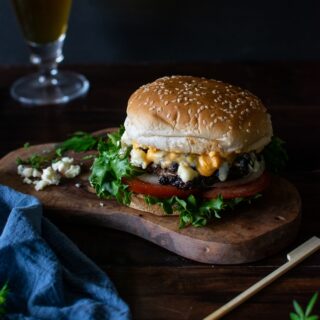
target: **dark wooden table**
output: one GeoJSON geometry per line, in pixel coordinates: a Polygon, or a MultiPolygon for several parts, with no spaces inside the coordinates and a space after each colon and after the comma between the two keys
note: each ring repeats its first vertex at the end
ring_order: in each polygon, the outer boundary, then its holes
{"type": "MultiPolygon", "coordinates": [[[[126,103],[131,92],[143,84],[160,76],[172,74],[190,74],[216,78],[248,88],[262,99],[271,112],[275,133],[286,141],[290,159],[290,163],[284,175],[296,185],[301,193],[303,204],[303,216],[301,230],[297,240],[291,247],[277,255],[256,263],[234,266],[205,265],[187,260],[146,241],[125,233],[97,226],[81,225],[75,221],[71,224],[61,220],[53,219],[55,223],[90,257],[103,269],[107,272],[122,296],[130,305],[134,319],[200,319],[217,308],[286,261],[286,252],[313,235],[319,235],[320,227],[320,80],[320,63],[282,63],[201,64],[142,65],[108,65],[72,66],[68,68],[84,73],[92,83],[89,95],[68,105],[27,108],[23,107],[12,100],[9,95],[9,87],[16,78],[31,71],[26,67],[0,67],[0,157],[8,152],[21,146],[27,141],[33,144],[64,140],[68,134],[78,130],[93,131],[112,126],[118,126],[125,118],[126,103]]],[[[288,319],[292,306],[292,300],[296,299],[305,304],[314,291],[320,290],[320,253],[310,258],[234,311],[224,319],[288,319]]],[[[316,308],[320,314],[319,302],[316,308]]]]}

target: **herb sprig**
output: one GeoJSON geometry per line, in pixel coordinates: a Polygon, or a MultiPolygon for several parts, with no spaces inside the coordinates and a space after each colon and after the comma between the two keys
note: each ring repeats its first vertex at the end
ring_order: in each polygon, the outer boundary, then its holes
{"type": "MultiPolygon", "coordinates": [[[[65,152],[68,151],[82,152],[92,150],[96,150],[100,138],[85,132],[80,131],[74,133],[71,137],[60,144],[58,146],[55,150],[55,154],[46,155],[42,155],[34,153],[29,157],[25,159],[17,158],[15,162],[19,165],[22,164],[31,166],[32,168],[39,169],[45,166],[50,165],[52,161],[55,161],[62,157],[65,152]]],[[[27,149],[31,146],[27,141],[24,145],[24,148],[27,149]]],[[[82,160],[90,159],[94,156],[92,155],[88,155],[82,160]]]]}
{"type": "Polygon", "coordinates": [[[77,152],[82,152],[96,149],[96,148],[98,144],[99,138],[92,135],[88,133],[80,131],[78,131],[73,134],[70,138],[66,140],[61,144],[60,144],[56,150],[56,153],[60,158],[64,152],[71,150],[77,152]]]}
{"type": "Polygon", "coordinates": [[[39,169],[44,166],[49,165],[52,159],[51,158],[53,157],[49,156],[44,156],[37,154],[32,154],[31,156],[26,159],[21,159],[20,157],[16,158],[16,163],[19,165],[30,165],[32,168],[39,169]]]}
{"type": "Polygon", "coordinates": [[[319,319],[319,316],[315,315],[311,315],[313,309],[318,297],[318,293],[316,292],[309,301],[306,307],[306,308],[305,312],[296,300],[293,301],[293,305],[295,312],[291,312],[290,315],[290,319],[293,320],[315,320],[319,319]]]}
{"type": "Polygon", "coordinates": [[[7,301],[7,297],[9,293],[8,282],[6,282],[0,290],[0,316],[5,314],[6,311],[5,306],[7,301]]]}

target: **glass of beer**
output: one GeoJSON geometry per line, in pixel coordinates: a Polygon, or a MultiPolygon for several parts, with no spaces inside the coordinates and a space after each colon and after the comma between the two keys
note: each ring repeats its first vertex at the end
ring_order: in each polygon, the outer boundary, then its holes
{"type": "Polygon", "coordinates": [[[62,49],[67,29],[72,0],[12,0],[13,5],[25,39],[31,52],[30,59],[33,64],[38,66],[38,72],[24,77],[17,80],[11,88],[11,94],[13,98],[24,104],[33,105],[41,105],[65,103],[78,97],[85,94],[89,88],[89,83],[86,78],[82,75],[67,71],[58,71],[57,66],[63,59],[62,49]]]}

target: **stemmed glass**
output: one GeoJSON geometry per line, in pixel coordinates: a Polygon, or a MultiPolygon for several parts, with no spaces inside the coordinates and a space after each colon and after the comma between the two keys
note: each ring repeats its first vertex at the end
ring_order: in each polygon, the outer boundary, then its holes
{"type": "Polygon", "coordinates": [[[38,66],[38,72],[19,79],[11,86],[11,94],[13,98],[24,104],[33,105],[41,105],[65,103],[78,97],[85,94],[89,88],[89,83],[84,76],[73,72],[65,71],[58,71],[57,66],[63,59],[62,49],[67,29],[72,0],[12,0],[13,5],[25,39],[31,52],[30,59],[33,64],[38,66]]]}

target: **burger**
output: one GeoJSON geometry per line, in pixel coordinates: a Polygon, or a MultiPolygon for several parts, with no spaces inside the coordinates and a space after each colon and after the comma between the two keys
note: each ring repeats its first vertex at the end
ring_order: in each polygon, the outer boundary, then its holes
{"type": "Polygon", "coordinates": [[[93,163],[90,181],[99,197],[114,197],[121,203],[142,211],[165,216],[178,215],[180,227],[191,225],[199,227],[244,203],[249,205],[269,187],[272,176],[269,172],[276,172],[285,164],[286,156],[282,141],[274,136],[270,116],[261,100],[247,90],[215,80],[190,76],[172,76],[161,78],[142,86],[132,94],[128,101],[127,114],[124,124],[117,132],[109,134],[107,140],[101,140],[99,146],[99,154],[93,163]]]}

